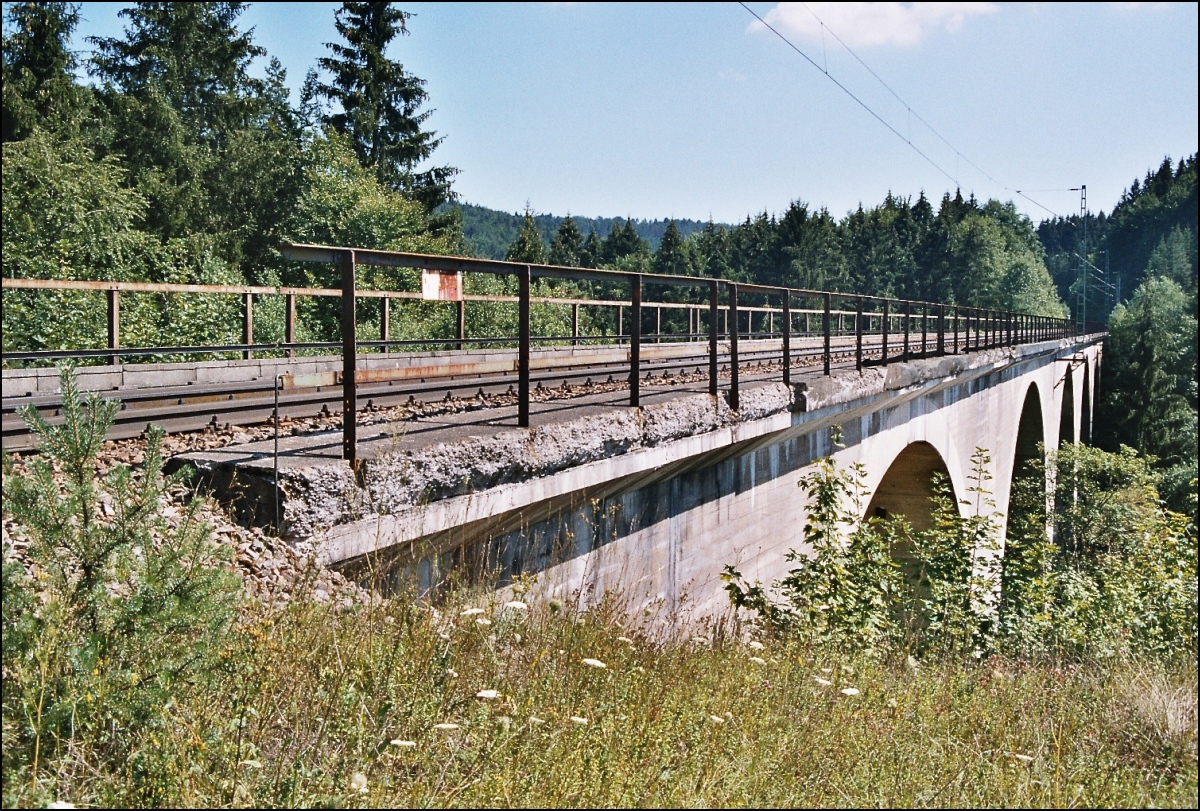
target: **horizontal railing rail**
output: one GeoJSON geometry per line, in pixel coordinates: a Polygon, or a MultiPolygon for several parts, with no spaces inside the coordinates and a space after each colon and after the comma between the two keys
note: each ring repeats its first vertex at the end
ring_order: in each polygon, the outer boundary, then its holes
{"type": "Polygon", "coordinates": [[[1084,325],[1067,319],[923,301],[735,282],[719,279],[532,264],[329,246],[284,244],[279,249],[286,260],[338,264],[341,286],[330,288],[248,285],[211,285],[3,278],[3,290],[103,291],[107,298],[108,346],[101,348],[4,351],[3,362],[104,358],[117,365],[125,357],[239,353],[248,360],[257,352],[276,352],[292,358],[297,350],[341,348],[342,372],[336,376],[343,388],[343,457],[357,465],[356,419],[358,383],[357,357],[361,348],[516,347],[518,426],[530,425],[531,346],[557,342],[577,346],[608,342],[620,346],[629,366],[630,406],[640,405],[642,343],[707,342],[709,393],[720,393],[720,368],[727,369],[729,407],[739,409],[739,341],[777,341],[782,381],[789,385],[795,359],[819,355],[823,374],[830,375],[833,356],[854,353],[854,368],[1071,337],[1104,329],[1098,325],[1084,325]],[[242,341],[200,346],[122,347],[120,341],[121,294],[234,294],[242,297],[242,341]],[[358,264],[410,268],[445,274],[479,273],[517,277],[517,295],[461,294],[436,299],[456,306],[455,335],[446,337],[391,339],[389,302],[430,300],[417,291],[358,289],[355,276],[358,264]],[[296,297],[336,297],[341,299],[341,341],[296,341],[296,297]],[[473,302],[517,304],[516,336],[467,336],[466,305],[473,302]],[[532,279],[606,283],[628,291],[628,299],[533,296],[532,279]],[[254,342],[254,300],[265,296],[286,296],[284,341],[254,342]],[[571,336],[532,335],[531,308],[535,303],[571,307],[571,336]],[[580,332],[580,308],[617,308],[615,334],[589,335],[580,332]],[[381,298],[379,340],[358,340],[357,300],[381,298]],[[646,286],[692,287],[698,301],[645,300],[646,286]],[[686,332],[663,331],[663,313],[683,310],[688,318],[686,332]],[[643,332],[646,310],[653,310],[655,330],[643,332]],[[807,351],[793,352],[792,340],[809,341],[807,351]]]}

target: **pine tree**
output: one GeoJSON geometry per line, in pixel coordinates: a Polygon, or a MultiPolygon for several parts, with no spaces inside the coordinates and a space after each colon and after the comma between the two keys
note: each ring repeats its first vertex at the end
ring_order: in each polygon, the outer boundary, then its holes
{"type": "Polygon", "coordinates": [[[517,237],[510,246],[505,257],[507,261],[534,264],[546,264],[545,248],[539,231],[530,209],[526,208],[522,227],[517,237]]]}
{"type": "Polygon", "coordinates": [[[337,109],[325,117],[325,122],[350,137],[362,166],[374,169],[381,183],[421,201],[429,211],[454,198],[450,185],[458,170],[448,165],[417,171],[417,167],[431,156],[445,138],[423,128],[434,110],[420,111],[428,99],[424,81],[405,71],[400,62],[386,58],[385,49],[398,35],[408,35],[407,22],[413,15],[392,7],[390,2],[345,2],[336,14],[336,28],[347,44],[325,43],[335,55],[318,59],[319,66],[333,77],[329,83],[319,82],[310,74],[307,95],[315,94],[335,103],[337,109]]]}
{"type": "Polygon", "coordinates": [[[568,214],[557,230],[551,245],[548,260],[549,264],[570,267],[580,267],[584,246],[583,236],[569,214],[568,214]]]}
{"type": "Polygon", "coordinates": [[[7,5],[6,24],[13,32],[4,36],[3,44],[3,139],[5,143],[24,138],[36,127],[58,130],[77,128],[87,110],[89,93],[77,84],[73,76],[78,62],[69,47],[69,40],[79,21],[79,5],[62,2],[24,2],[7,5]]]}

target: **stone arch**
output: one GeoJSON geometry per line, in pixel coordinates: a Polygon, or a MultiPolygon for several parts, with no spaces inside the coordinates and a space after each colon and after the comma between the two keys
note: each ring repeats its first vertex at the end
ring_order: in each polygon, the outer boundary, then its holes
{"type": "Polygon", "coordinates": [[[1089,359],[1084,365],[1082,387],[1082,396],[1080,412],[1080,419],[1079,442],[1083,444],[1090,445],[1092,441],[1092,385],[1093,377],[1091,369],[1092,365],[1089,359]]]}
{"type": "Polygon", "coordinates": [[[1062,389],[1062,404],[1060,414],[1058,437],[1058,447],[1077,441],[1075,431],[1074,383],[1073,382],[1074,374],[1069,365],[1064,378],[1062,389]]]}
{"type": "Polygon", "coordinates": [[[930,498],[933,494],[934,474],[940,473],[951,479],[947,465],[939,451],[927,441],[917,441],[909,444],[894,459],[876,488],[866,510],[865,517],[878,517],[903,516],[915,529],[928,529],[933,521],[930,498]]]}

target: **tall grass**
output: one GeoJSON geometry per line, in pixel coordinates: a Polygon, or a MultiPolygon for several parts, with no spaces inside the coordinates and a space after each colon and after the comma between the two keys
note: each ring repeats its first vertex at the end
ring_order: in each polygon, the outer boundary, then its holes
{"type": "MultiPolygon", "coordinates": [[[[664,633],[674,619],[634,621],[618,593],[606,594],[587,612],[577,602],[536,598],[528,580],[500,592],[457,590],[433,603],[403,595],[348,607],[307,599],[304,583],[285,605],[228,604],[228,578],[214,577],[201,595],[170,585],[201,582],[195,531],[173,537],[153,520],[96,523],[38,520],[37,504],[54,505],[56,483],[48,464],[30,481],[5,461],[5,519],[24,504],[26,521],[11,528],[41,538],[31,548],[48,566],[69,552],[88,565],[62,565],[55,576],[29,576],[7,556],[4,568],[3,797],[5,806],[40,806],[52,802],[107,806],[274,806],[1093,805],[1196,805],[1196,647],[1159,659],[984,655],[972,644],[936,650],[920,662],[903,647],[861,647],[794,633],[768,623],[681,639],[664,633]],[[185,549],[149,574],[147,549],[185,549]]],[[[96,399],[68,413],[64,427],[46,427],[48,453],[74,458],[81,477],[90,464],[86,445],[105,432],[103,405],[96,399]]],[[[149,506],[166,495],[155,457],[135,485],[123,474],[67,487],[71,507],[97,511],[103,491],[149,506]]]]}

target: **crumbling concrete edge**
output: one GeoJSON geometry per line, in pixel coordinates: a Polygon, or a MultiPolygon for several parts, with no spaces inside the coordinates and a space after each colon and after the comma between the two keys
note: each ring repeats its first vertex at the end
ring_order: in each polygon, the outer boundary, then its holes
{"type": "Polygon", "coordinates": [[[389,514],[381,514],[333,526],[312,539],[319,560],[327,566],[413,541],[443,530],[531,506],[543,501],[617,479],[653,470],[661,466],[787,429],[793,425],[789,398],[788,407],[766,416],[744,421],[738,420],[704,433],[680,438],[570,467],[551,474],[503,484],[484,490],[418,505],[389,514]]]}

